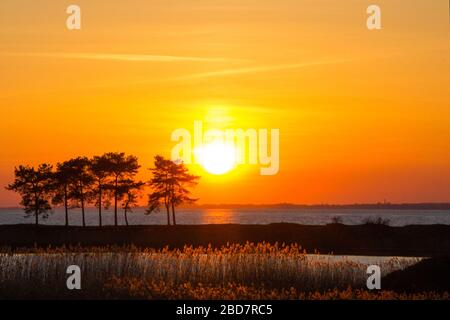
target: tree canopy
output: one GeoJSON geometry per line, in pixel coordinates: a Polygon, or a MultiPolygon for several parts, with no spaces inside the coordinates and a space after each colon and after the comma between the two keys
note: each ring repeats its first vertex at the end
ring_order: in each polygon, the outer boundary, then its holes
{"type": "Polygon", "coordinates": [[[183,203],[194,203],[197,199],[191,197],[190,189],[198,183],[199,177],[191,174],[184,164],[173,162],[159,155],[155,157],[154,168],[150,169],[152,173],[152,177],[148,184],[136,179],[140,166],[136,156],[115,152],[111,152],[90,158],[83,156],[76,157],[56,164],[55,171],[52,165],[44,163],[36,167],[24,166],[22,165],[15,169],[15,181],[5,188],[18,193],[22,196],[21,204],[28,216],[35,216],[35,222],[39,225],[39,217],[47,218],[52,209],[52,205],[64,207],[65,225],[69,227],[69,209],[80,208],[82,215],[82,225],[86,227],[86,209],[90,204],[98,208],[99,223],[102,227],[102,208],[108,208],[112,202],[114,206],[114,225],[118,226],[118,212],[119,206],[123,211],[126,225],[129,225],[128,216],[139,203],[143,189],[147,186],[152,188],[149,198],[147,213],[159,211],[162,205],[166,208],[168,224],[171,224],[170,217],[171,211],[173,224],[176,224],[176,214],[175,209],[183,203]]]}
{"type": "Polygon", "coordinates": [[[154,168],[150,169],[152,173],[152,179],[148,182],[153,191],[149,194],[148,201],[148,205],[147,214],[160,211],[161,206],[165,206],[167,217],[167,224],[170,225],[170,210],[172,213],[172,221],[175,226],[176,224],[176,217],[175,208],[180,205],[197,201],[197,199],[191,197],[191,192],[189,189],[196,186],[200,177],[190,174],[186,166],[181,162],[178,163],[164,158],[163,156],[157,155],[154,161],[154,168]]]}
{"type": "Polygon", "coordinates": [[[50,201],[51,199],[51,193],[54,186],[53,181],[54,175],[52,171],[52,166],[44,163],[38,166],[37,168],[33,167],[20,165],[14,172],[15,176],[14,182],[8,185],[6,189],[20,193],[21,199],[21,204],[24,208],[24,210],[28,216],[34,215],[36,226],[39,222],[39,216],[48,217],[48,214],[51,209],[50,201]]]}

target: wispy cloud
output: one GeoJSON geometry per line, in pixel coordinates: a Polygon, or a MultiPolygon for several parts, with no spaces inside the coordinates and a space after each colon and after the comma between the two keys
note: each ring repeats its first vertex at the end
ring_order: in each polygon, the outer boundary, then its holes
{"type": "Polygon", "coordinates": [[[298,69],[316,66],[351,62],[356,59],[336,59],[334,60],[310,61],[308,62],[292,64],[284,64],[249,67],[246,67],[227,69],[209,72],[197,73],[185,76],[179,77],[173,80],[191,80],[218,77],[232,76],[236,75],[256,73],[260,73],[277,71],[294,69],[298,69]]]}
{"type": "Polygon", "coordinates": [[[66,53],[62,52],[54,53],[43,52],[37,53],[0,53],[1,55],[14,56],[39,57],[46,58],[78,59],[89,60],[121,61],[124,62],[222,62],[237,61],[233,59],[219,57],[201,57],[183,56],[161,55],[152,55],[130,54],[93,53],[66,53]]]}

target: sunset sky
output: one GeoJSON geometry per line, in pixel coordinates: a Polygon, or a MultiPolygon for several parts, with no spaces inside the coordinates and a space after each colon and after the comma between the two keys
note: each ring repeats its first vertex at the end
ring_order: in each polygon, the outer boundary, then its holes
{"type": "Polygon", "coordinates": [[[203,203],[345,203],[386,201],[395,202],[450,202],[450,28],[448,0],[392,0],[380,1],[344,0],[129,0],[125,1],[81,0],[67,1],[1,0],[0,5],[0,145],[0,206],[16,206],[19,197],[3,188],[13,179],[13,167],[22,164],[54,163],[79,155],[90,156],[110,151],[122,151],[138,156],[143,169],[139,178],[148,179],[153,156],[157,154],[169,155],[174,143],[170,139],[172,131],[178,128],[193,130],[194,120],[204,121],[206,128],[275,128],[280,130],[280,172],[274,176],[259,176],[259,166],[243,165],[223,176],[213,176],[197,166],[191,168],[203,177],[194,194],[203,203]],[[366,7],[373,2],[381,6],[383,28],[380,32],[366,29],[366,7]],[[66,28],[66,7],[71,4],[80,5],[82,14],[82,30],[70,31],[66,28]]]}

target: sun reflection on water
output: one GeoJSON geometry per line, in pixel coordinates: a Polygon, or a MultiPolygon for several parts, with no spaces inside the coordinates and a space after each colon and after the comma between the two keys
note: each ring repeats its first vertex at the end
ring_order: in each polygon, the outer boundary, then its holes
{"type": "Polygon", "coordinates": [[[231,209],[208,209],[210,210],[205,210],[203,215],[202,216],[202,223],[205,224],[226,224],[233,223],[233,210],[231,209]]]}

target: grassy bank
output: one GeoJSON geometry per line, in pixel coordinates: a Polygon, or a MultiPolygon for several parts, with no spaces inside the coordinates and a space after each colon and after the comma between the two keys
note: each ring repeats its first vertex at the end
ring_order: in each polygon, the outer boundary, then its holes
{"type": "Polygon", "coordinates": [[[248,241],[256,243],[263,242],[274,243],[299,244],[309,252],[315,252],[354,255],[403,256],[439,256],[450,252],[450,226],[444,225],[423,225],[399,227],[371,224],[352,226],[341,225],[337,224],[324,226],[310,226],[294,224],[273,224],[269,225],[191,225],[165,226],[95,227],[77,227],[18,225],[0,225],[0,246],[22,247],[75,245],[90,246],[121,245],[132,245],[155,248],[162,248],[166,246],[173,248],[181,248],[186,245],[219,247],[230,243],[243,244],[248,241]]]}

